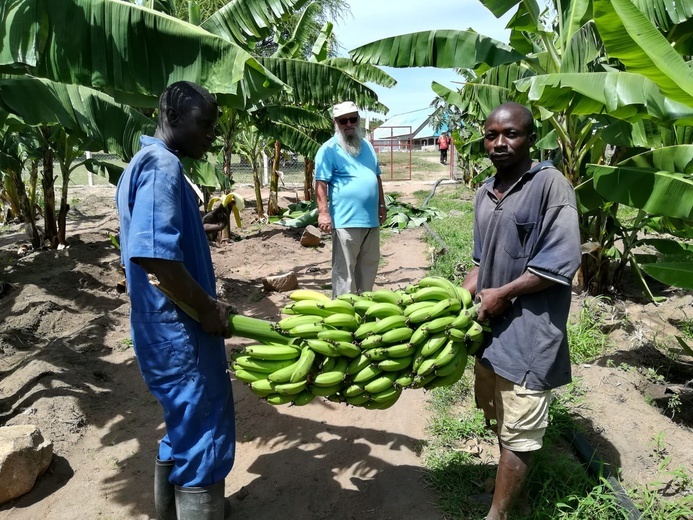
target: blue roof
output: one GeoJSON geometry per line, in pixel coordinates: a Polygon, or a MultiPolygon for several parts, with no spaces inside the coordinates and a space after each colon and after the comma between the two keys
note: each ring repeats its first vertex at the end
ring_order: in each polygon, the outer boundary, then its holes
{"type": "Polygon", "coordinates": [[[440,133],[449,131],[447,125],[443,124],[441,128],[436,131],[430,123],[430,117],[433,111],[430,107],[425,108],[393,116],[373,131],[373,139],[377,140],[390,139],[394,137],[407,137],[411,135],[412,139],[436,137],[440,135],[440,133]],[[388,128],[390,127],[402,127],[400,128],[388,128]]]}

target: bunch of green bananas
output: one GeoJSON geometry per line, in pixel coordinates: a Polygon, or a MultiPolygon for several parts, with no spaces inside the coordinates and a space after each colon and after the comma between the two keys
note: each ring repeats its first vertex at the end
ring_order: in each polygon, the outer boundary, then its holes
{"type": "Polygon", "coordinates": [[[247,346],[232,357],[232,367],[238,379],[249,384],[252,391],[272,404],[307,404],[318,396],[334,401],[374,409],[388,408],[396,402],[404,388],[419,388],[430,389],[453,384],[460,379],[465,369],[468,355],[474,354],[483,343],[486,327],[476,321],[476,312],[470,292],[441,277],[429,276],[402,290],[377,290],[359,295],[347,294],[332,300],[317,291],[298,290],[291,293],[292,302],[282,310],[286,316],[274,325],[277,331],[294,339],[290,344],[257,344],[247,346]]]}

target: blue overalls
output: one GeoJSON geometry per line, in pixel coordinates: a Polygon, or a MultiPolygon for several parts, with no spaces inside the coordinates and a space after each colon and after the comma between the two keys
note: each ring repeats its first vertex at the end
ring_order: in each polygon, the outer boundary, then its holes
{"type": "Polygon", "coordinates": [[[185,180],[180,161],[159,139],[143,136],[140,140],[141,148],[120,178],[116,193],[116,202],[120,218],[120,246],[131,302],[131,326],[133,345],[142,375],[149,389],[163,407],[167,433],[159,445],[158,459],[175,461],[170,478],[171,483],[184,487],[208,486],[225,478],[232,468],[235,455],[235,430],[233,397],[223,338],[207,334],[198,323],[191,319],[148,281],[147,274],[133,259],[150,258],[183,262],[192,277],[211,295],[216,297],[215,279],[208,242],[202,224],[194,192],[185,180]]]}

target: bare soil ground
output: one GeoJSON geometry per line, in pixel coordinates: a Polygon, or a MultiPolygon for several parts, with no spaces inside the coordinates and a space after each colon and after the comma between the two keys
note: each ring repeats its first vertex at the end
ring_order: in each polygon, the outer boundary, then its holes
{"type": "MultiPolygon", "coordinates": [[[[129,341],[128,298],[115,290],[122,277],[118,254],[107,235],[118,230],[112,188],[72,188],[69,248],[61,251],[42,251],[20,256],[16,253],[26,238],[18,227],[0,234],[0,280],[11,284],[0,295],[0,425],[35,424],[55,445],[54,463],[29,494],[0,507],[0,520],[145,519],[153,516],[152,491],[153,459],[163,428],[160,407],[144,387],[129,341]]],[[[421,450],[427,439],[427,395],[422,391],[408,390],[394,407],[383,411],[369,411],[316,400],[306,407],[272,407],[234,381],[238,438],[236,464],[225,485],[237,518],[305,520],[441,519],[434,493],[422,484],[421,450]]],[[[671,345],[676,323],[691,318],[691,294],[670,290],[668,302],[658,307],[628,301],[610,308],[617,348],[591,365],[575,366],[575,374],[586,391],[578,412],[598,452],[620,468],[627,485],[641,484],[669,478],[659,468],[665,457],[671,457],[669,469],[681,466],[693,471],[690,401],[684,402],[679,412],[665,409],[671,397],[664,392],[676,382],[679,390],[693,377],[690,357],[665,358],[662,345],[671,345]]],[[[264,293],[261,277],[293,270],[303,288],[324,289],[330,278],[330,242],[314,250],[299,246],[300,232],[276,226],[248,226],[240,232],[241,240],[211,247],[221,297],[235,304],[245,314],[274,320],[289,297],[284,293],[264,293]]],[[[383,259],[376,283],[377,287],[401,287],[424,276],[432,256],[420,229],[389,236],[383,246],[383,259]]],[[[406,195],[433,185],[432,180],[386,183],[386,190],[406,195]]],[[[229,353],[245,342],[241,337],[227,340],[229,353]]],[[[251,223],[254,212],[248,208],[243,222],[251,223]]],[[[576,311],[584,298],[575,296],[576,311]]],[[[285,192],[283,202],[294,196],[285,192]]]]}

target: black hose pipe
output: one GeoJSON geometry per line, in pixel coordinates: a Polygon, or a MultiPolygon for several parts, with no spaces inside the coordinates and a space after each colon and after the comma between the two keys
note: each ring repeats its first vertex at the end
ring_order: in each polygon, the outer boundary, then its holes
{"type": "Polygon", "coordinates": [[[581,461],[586,467],[589,474],[598,479],[602,477],[607,480],[614,490],[615,496],[619,504],[627,511],[629,520],[641,520],[642,514],[630,499],[617,478],[613,476],[611,466],[598,456],[586,437],[575,429],[565,434],[571,446],[581,461]]]}

